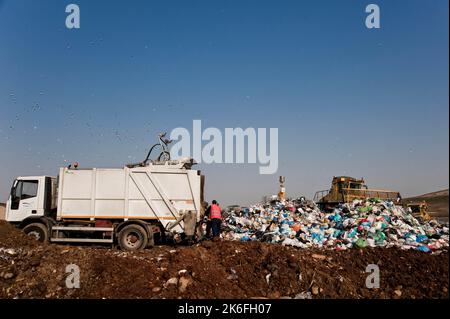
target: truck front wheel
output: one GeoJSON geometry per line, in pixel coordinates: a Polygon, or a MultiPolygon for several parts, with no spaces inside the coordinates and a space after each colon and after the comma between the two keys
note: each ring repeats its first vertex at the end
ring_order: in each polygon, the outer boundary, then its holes
{"type": "Polygon", "coordinates": [[[128,225],[121,230],[118,235],[118,242],[121,249],[131,251],[135,251],[143,249],[147,246],[148,240],[147,233],[144,228],[138,225],[128,225]]]}
{"type": "Polygon", "coordinates": [[[40,242],[48,242],[49,238],[49,233],[48,229],[44,224],[40,223],[34,223],[27,225],[23,230],[25,234],[34,238],[40,242]]]}

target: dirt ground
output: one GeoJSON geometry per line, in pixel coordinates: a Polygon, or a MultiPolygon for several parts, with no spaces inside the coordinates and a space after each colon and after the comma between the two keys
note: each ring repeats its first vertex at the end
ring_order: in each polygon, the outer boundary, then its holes
{"type": "Polygon", "coordinates": [[[0,220],[4,220],[5,218],[5,208],[4,204],[0,203],[0,220]]]}
{"type": "Polygon", "coordinates": [[[239,298],[371,298],[448,298],[449,274],[448,250],[435,255],[414,251],[404,251],[396,249],[373,249],[338,251],[302,250],[297,248],[256,242],[205,242],[189,247],[158,246],[141,252],[127,252],[105,247],[70,246],[38,243],[4,221],[0,221],[0,298],[239,298]],[[368,264],[378,264],[380,271],[380,289],[367,289],[365,283],[368,275],[365,271],[368,264]],[[66,267],[70,264],[76,264],[80,270],[80,288],[66,288],[66,267]]]}

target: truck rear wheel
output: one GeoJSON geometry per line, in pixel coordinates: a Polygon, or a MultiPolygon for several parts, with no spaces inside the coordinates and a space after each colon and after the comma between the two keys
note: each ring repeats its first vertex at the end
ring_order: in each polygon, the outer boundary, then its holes
{"type": "Polygon", "coordinates": [[[48,229],[44,224],[40,223],[34,223],[27,225],[23,230],[25,234],[34,238],[40,242],[48,242],[49,238],[49,233],[48,229]]]}
{"type": "Polygon", "coordinates": [[[121,249],[131,251],[135,251],[143,249],[147,246],[148,242],[148,238],[146,230],[142,227],[138,225],[129,225],[124,227],[119,233],[118,238],[118,242],[121,249]]]}

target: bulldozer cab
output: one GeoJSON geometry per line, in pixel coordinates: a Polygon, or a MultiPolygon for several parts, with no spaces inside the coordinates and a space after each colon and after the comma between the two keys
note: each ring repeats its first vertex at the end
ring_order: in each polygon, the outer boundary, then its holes
{"type": "Polygon", "coordinates": [[[367,189],[367,187],[365,184],[364,179],[357,179],[350,177],[342,176],[344,177],[334,177],[332,183],[332,188],[337,186],[338,190],[342,191],[345,189],[367,189]]]}
{"type": "Polygon", "coordinates": [[[351,202],[356,199],[361,199],[378,198],[384,200],[391,200],[399,204],[401,200],[400,194],[397,192],[382,190],[378,190],[368,189],[363,178],[359,179],[347,176],[335,176],[332,180],[331,190],[317,191],[314,197],[314,201],[322,208],[326,210],[332,209],[338,204],[351,202]]]}
{"type": "Polygon", "coordinates": [[[365,184],[364,179],[358,179],[346,176],[335,176],[332,180],[332,184],[330,190],[326,190],[317,192],[314,198],[316,202],[320,201],[324,202],[337,203],[346,202],[345,194],[347,190],[363,190],[368,188],[365,184]]]}

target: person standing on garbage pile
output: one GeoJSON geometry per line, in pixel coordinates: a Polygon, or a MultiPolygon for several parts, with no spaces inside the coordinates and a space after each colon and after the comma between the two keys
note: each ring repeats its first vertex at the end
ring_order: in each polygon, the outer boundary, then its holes
{"type": "Polygon", "coordinates": [[[210,205],[210,207],[209,218],[211,222],[211,226],[213,234],[213,241],[215,241],[219,240],[220,236],[220,230],[222,219],[222,211],[217,201],[213,199],[211,207],[210,205]]]}

